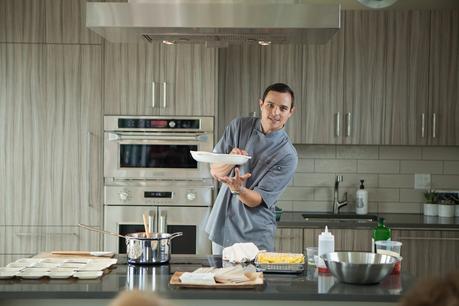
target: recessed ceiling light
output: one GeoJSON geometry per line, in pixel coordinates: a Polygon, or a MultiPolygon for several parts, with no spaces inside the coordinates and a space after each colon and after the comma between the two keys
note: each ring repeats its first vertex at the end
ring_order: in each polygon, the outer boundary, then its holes
{"type": "Polygon", "coordinates": [[[269,46],[271,43],[271,41],[264,41],[260,40],[259,42],[258,40],[258,44],[262,46],[269,46]]]}
{"type": "Polygon", "coordinates": [[[365,6],[370,8],[377,9],[384,8],[390,6],[396,2],[398,0],[358,0],[358,2],[359,2],[365,6]]]}
{"type": "Polygon", "coordinates": [[[162,43],[168,45],[173,45],[176,43],[174,41],[164,40],[163,39],[162,43]]]}

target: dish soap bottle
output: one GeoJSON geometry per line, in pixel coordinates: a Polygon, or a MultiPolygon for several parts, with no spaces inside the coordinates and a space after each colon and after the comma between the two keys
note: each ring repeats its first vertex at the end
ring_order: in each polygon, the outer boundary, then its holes
{"type": "Polygon", "coordinates": [[[332,233],[328,231],[328,227],[326,225],[325,227],[325,231],[320,234],[318,240],[318,271],[326,273],[330,271],[329,270],[326,265],[322,258],[320,256],[325,254],[334,252],[334,237],[332,233]]]}
{"type": "Polygon", "coordinates": [[[362,178],[360,181],[360,188],[356,193],[356,214],[363,215],[367,214],[368,212],[368,194],[367,190],[364,189],[364,181],[362,178]]]}
{"type": "Polygon", "coordinates": [[[391,240],[391,229],[385,226],[383,217],[379,217],[378,219],[378,223],[377,227],[373,230],[372,237],[372,252],[374,253],[376,252],[376,248],[375,243],[377,241],[387,240],[391,240]]]}

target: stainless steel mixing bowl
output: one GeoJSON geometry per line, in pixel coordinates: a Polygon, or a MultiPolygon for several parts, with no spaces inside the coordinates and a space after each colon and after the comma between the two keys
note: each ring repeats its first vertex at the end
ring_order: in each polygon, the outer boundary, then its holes
{"type": "Polygon", "coordinates": [[[388,275],[392,270],[398,259],[392,256],[365,252],[336,252],[332,253],[328,253],[321,256],[325,262],[330,271],[340,282],[356,284],[373,284],[378,283],[388,275]]]}

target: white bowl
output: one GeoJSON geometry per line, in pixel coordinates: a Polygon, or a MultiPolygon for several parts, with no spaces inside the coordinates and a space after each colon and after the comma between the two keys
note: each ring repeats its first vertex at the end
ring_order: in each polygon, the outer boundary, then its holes
{"type": "Polygon", "coordinates": [[[49,272],[39,271],[33,271],[27,270],[29,271],[24,270],[24,271],[18,273],[17,276],[26,279],[38,279],[43,277],[48,276],[49,272]]]}
{"type": "Polygon", "coordinates": [[[48,276],[53,279],[64,279],[72,277],[74,273],[74,271],[57,271],[59,272],[53,271],[55,272],[49,272],[49,274],[48,276]]]}
{"type": "Polygon", "coordinates": [[[194,159],[199,162],[211,163],[222,164],[241,165],[247,162],[251,158],[250,156],[234,154],[221,154],[209,152],[199,151],[189,151],[194,159]]]}

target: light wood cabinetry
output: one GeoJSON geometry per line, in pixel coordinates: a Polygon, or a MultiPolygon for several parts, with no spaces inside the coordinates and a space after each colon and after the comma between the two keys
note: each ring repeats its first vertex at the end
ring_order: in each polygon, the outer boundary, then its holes
{"type": "Polygon", "coordinates": [[[260,95],[262,95],[265,88],[274,83],[284,83],[289,85],[292,89],[296,97],[295,111],[288,121],[285,128],[292,142],[301,142],[303,129],[302,126],[302,114],[303,110],[302,97],[302,45],[275,45],[267,48],[260,47],[261,55],[261,59],[260,74],[261,80],[260,95]]]}
{"type": "Polygon", "coordinates": [[[418,277],[424,277],[438,275],[444,275],[459,268],[459,258],[457,255],[459,252],[459,232],[455,231],[439,230],[433,230],[429,229],[423,230],[407,230],[403,229],[397,230],[392,230],[392,240],[401,241],[403,244],[401,248],[402,264],[402,271],[408,272],[418,277]]]}
{"type": "MultiPolygon", "coordinates": [[[[339,229],[333,228],[328,230],[334,235],[335,243],[335,251],[371,251],[371,229],[339,229]]],[[[311,229],[307,228],[309,229],[304,229],[304,248],[311,246],[318,246],[318,237],[324,230],[323,228],[315,229],[311,229]]]]}
{"type": "Polygon", "coordinates": [[[275,252],[286,252],[299,253],[303,253],[303,230],[296,228],[277,228],[275,236],[275,252]]]}
{"type": "Polygon", "coordinates": [[[384,116],[382,124],[382,144],[399,145],[405,145],[426,144],[427,128],[426,108],[428,103],[429,53],[430,11],[388,11],[384,13],[386,17],[386,45],[384,82],[385,86],[384,105],[384,116]]]}
{"type": "Polygon", "coordinates": [[[298,102],[301,113],[301,123],[299,127],[301,131],[301,143],[328,144],[342,143],[343,139],[343,97],[344,49],[344,31],[342,30],[336,33],[327,44],[319,45],[303,45],[302,76],[302,95],[298,102]]]}
{"type": "Polygon", "coordinates": [[[426,123],[425,137],[428,144],[437,145],[459,145],[459,108],[458,104],[459,96],[459,10],[445,11],[447,10],[431,11],[430,53],[429,78],[429,106],[425,114],[425,125],[426,123]]]}
{"type": "MultiPolygon", "coordinates": [[[[76,226],[79,222],[95,225],[101,225],[102,219],[102,164],[101,119],[102,115],[101,84],[101,46],[96,45],[32,44],[0,44],[1,71],[9,76],[0,79],[0,104],[2,125],[1,146],[7,150],[0,150],[1,167],[6,178],[0,188],[3,213],[0,219],[0,225],[22,228],[32,226],[42,227],[43,230],[49,226],[76,226]]],[[[49,235],[45,235],[44,244],[52,243],[55,239],[49,235]]],[[[30,244],[25,244],[33,253],[33,244],[38,242],[32,238],[30,244]]],[[[91,242],[92,249],[99,248],[99,242],[91,242]]],[[[10,246],[2,244],[1,249],[10,251],[10,246]]]]}
{"type": "Polygon", "coordinates": [[[102,38],[87,28],[85,23],[86,17],[86,0],[2,0],[0,7],[0,42],[17,43],[68,43],[91,44],[102,44],[102,38]]]}
{"type": "Polygon", "coordinates": [[[250,116],[252,113],[259,114],[259,106],[258,102],[261,97],[263,90],[261,84],[261,47],[257,45],[244,44],[242,45],[231,45],[227,48],[219,50],[219,78],[219,94],[218,121],[217,119],[218,127],[217,140],[221,137],[226,126],[232,119],[241,116],[250,116]]]}
{"type": "Polygon", "coordinates": [[[164,45],[158,42],[131,44],[118,44],[106,42],[105,47],[105,105],[104,114],[155,115],[214,115],[217,96],[217,63],[216,50],[200,45],[164,45]]]}

